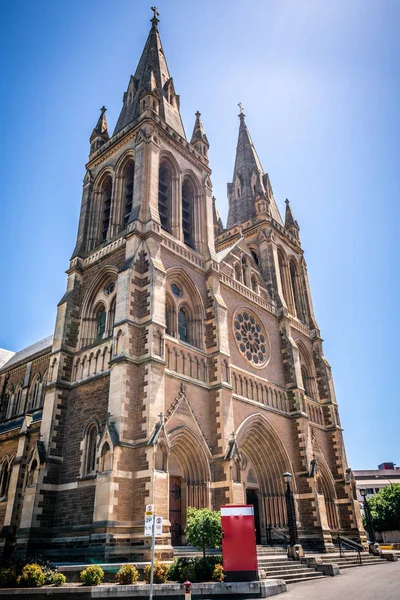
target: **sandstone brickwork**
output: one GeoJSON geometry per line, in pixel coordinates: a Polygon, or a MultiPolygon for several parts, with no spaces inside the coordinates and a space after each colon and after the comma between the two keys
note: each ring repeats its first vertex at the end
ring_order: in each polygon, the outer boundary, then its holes
{"type": "Polygon", "coordinates": [[[149,539],[143,536],[145,504],[154,504],[156,513],[164,517],[163,535],[157,538],[157,557],[170,558],[174,546],[185,543],[184,527],[189,506],[218,508],[225,503],[251,503],[255,506],[258,542],[266,542],[268,534],[288,529],[282,473],[291,471],[300,539],[318,548],[332,550],[336,530],[365,543],[351,472],[346,457],[330,366],[324,355],[320,332],[314,315],[299,226],[288,203],[282,220],[268,174],[264,173],[241,110],[237,153],[232,180],[228,187],[229,209],[228,227],[224,230],[212,195],[209,144],[198,112],[190,143],[185,136],[178,107],[180,102],[166,64],[158,30],[156,16],[135,75],[131,76],[115,131],[110,137],[104,108],[90,139],[90,154],[86,168],[76,246],[69,264],[67,289],[58,306],[53,336],[8,358],[0,371],[0,550],[5,554],[38,553],[69,560],[137,560],[150,558],[149,539]]]}

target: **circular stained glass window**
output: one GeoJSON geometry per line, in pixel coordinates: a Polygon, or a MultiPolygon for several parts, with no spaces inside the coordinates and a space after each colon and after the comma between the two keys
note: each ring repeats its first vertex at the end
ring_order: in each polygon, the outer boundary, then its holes
{"type": "Polygon", "coordinates": [[[105,296],[106,295],[110,295],[114,292],[115,288],[115,282],[109,282],[104,289],[105,296]]]}
{"type": "Polygon", "coordinates": [[[269,346],[267,340],[267,335],[263,326],[256,316],[247,310],[240,310],[236,312],[234,319],[234,337],[241,354],[254,366],[259,367],[263,366],[267,361],[269,357],[269,346]]]}

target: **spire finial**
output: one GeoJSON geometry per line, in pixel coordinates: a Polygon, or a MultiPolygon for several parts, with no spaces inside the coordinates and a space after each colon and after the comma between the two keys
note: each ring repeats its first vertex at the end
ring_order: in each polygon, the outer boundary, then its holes
{"type": "Polygon", "coordinates": [[[157,28],[157,27],[159,20],[157,17],[160,15],[156,6],[152,6],[151,9],[154,12],[153,17],[151,20],[151,22],[153,26],[153,28],[157,28]]]}
{"type": "Polygon", "coordinates": [[[104,114],[107,110],[107,108],[103,105],[100,110],[101,110],[101,113],[104,114]]]}
{"type": "Polygon", "coordinates": [[[290,204],[289,199],[286,199],[285,201],[286,205],[289,205],[290,204]]]}
{"type": "Polygon", "coordinates": [[[239,118],[243,119],[245,116],[244,112],[243,111],[243,106],[241,102],[238,103],[238,104],[240,111],[239,116],[238,114],[239,118]]]}
{"type": "Polygon", "coordinates": [[[197,110],[195,114],[196,118],[199,118],[201,115],[202,114],[198,111],[197,110]]]}

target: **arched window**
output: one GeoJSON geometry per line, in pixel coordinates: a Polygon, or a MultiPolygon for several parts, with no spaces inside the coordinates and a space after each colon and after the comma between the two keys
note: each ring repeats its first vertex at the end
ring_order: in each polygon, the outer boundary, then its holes
{"type": "Polygon", "coordinates": [[[193,186],[190,181],[186,179],[182,186],[182,222],[183,240],[185,244],[193,248],[194,248],[193,230],[194,206],[194,190],[193,186]]]}
{"type": "Polygon", "coordinates": [[[114,325],[115,321],[116,303],[116,298],[114,298],[110,306],[108,318],[108,335],[112,335],[114,325]]]}
{"type": "Polygon", "coordinates": [[[303,385],[305,392],[308,397],[313,398],[314,396],[312,386],[312,379],[308,373],[307,369],[303,364],[301,367],[301,371],[303,383],[303,385]]]}
{"type": "Polygon", "coordinates": [[[299,292],[297,273],[297,268],[294,262],[292,260],[290,263],[290,275],[293,295],[294,301],[294,306],[296,313],[297,319],[303,320],[303,316],[302,314],[300,301],[299,292]]]}
{"type": "Polygon", "coordinates": [[[175,336],[175,313],[174,309],[173,304],[170,298],[167,295],[166,302],[166,316],[165,314],[166,322],[166,332],[168,335],[175,336]]]}
{"type": "Polygon", "coordinates": [[[241,260],[242,268],[242,278],[244,285],[248,286],[248,274],[247,259],[245,255],[243,255],[241,260]]]}
{"type": "Polygon", "coordinates": [[[280,251],[279,253],[278,251],[278,256],[279,270],[280,278],[282,289],[283,296],[286,303],[288,306],[288,299],[286,282],[285,275],[285,265],[283,256],[280,251]]]}
{"type": "Polygon", "coordinates": [[[178,316],[178,329],[179,339],[184,342],[189,343],[189,321],[188,314],[185,308],[180,308],[178,316]]]}
{"type": "Polygon", "coordinates": [[[165,161],[160,163],[159,172],[158,206],[161,225],[161,228],[171,233],[172,193],[172,178],[171,169],[165,161]]]}
{"type": "Polygon", "coordinates": [[[257,265],[259,265],[259,258],[257,252],[253,249],[251,249],[251,253],[253,258],[257,265]]]}
{"type": "Polygon", "coordinates": [[[10,416],[16,416],[22,414],[24,410],[23,401],[23,384],[21,381],[17,386],[14,394],[13,411],[12,415],[10,416]]]}
{"type": "Polygon", "coordinates": [[[8,461],[9,460],[5,459],[1,467],[0,478],[0,499],[4,499],[7,496],[9,483],[11,472],[10,466],[8,461]]]}
{"type": "Polygon", "coordinates": [[[41,405],[42,387],[42,383],[41,378],[38,372],[33,378],[31,383],[29,397],[29,408],[33,410],[37,408],[41,405]]]}
{"type": "Polygon", "coordinates": [[[108,442],[105,442],[103,446],[101,451],[100,464],[100,471],[102,472],[106,471],[111,470],[112,466],[112,462],[111,451],[110,446],[108,442]]]}
{"type": "Polygon", "coordinates": [[[125,168],[124,175],[124,202],[123,223],[123,227],[127,226],[132,209],[133,204],[134,182],[134,175],[135,165],[134,161],[129,161],[125,168]]]}
{"type": "Polygon", "coordinates": [[[102,197],[103,215],[102,223],[101,240],[102,242],[106,241],[109,227],[110,223],[111,210],[112,194],[112,180],[111,176],[107,176],[103,183],[101,193],[102,197]]]}
{"type": "Polygon", "coordinates": [[[97,341],[102,340],[106,329],[106,318],[107,314],[104,305],[100,305],[96,313],[96,339],[97,341]]]}
{"type": "Polygon", "coordinates": [[[9,383],[4,393],[1,410],[1,415],[2,419],[5,419],[10,417],[9,413],[10,413],[13,394],[13,386],[9,383]]]}
{"type": "Polygon", "coordinates": [[[84,465],[84,475],[93,474],[96,470],[96,457],[97,435],[98,433],[96,424],[92,423],[87,430],[85,438],[84,465]]]}
{"type": "Polygon", "coordinates": [[[27,486],[31,486],[35,484],[36,482],[36,473],[38,465],[37,461],[38,460],[34,459],[31,464],[29,470],[27,478],[27,486]]]}

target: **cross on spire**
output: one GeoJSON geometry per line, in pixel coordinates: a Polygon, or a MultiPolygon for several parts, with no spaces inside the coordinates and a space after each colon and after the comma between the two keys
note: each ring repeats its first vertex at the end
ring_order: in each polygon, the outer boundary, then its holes
{"type": "Polygon", "coordinates": [[[238,104],[240,110],[239,117],[241,118],[245,116],[244,114],[243,107],[242,103],[240,101],[238,104]]]}
{"type": "Polygon", "coordinates": [[[154,28],[157,28],[157,25],[159,21],[157,17],[160,15],[156,6],[152,6],[151,9],[154,12],[153,17],[151,20],[152,23],[154,28]]]}

